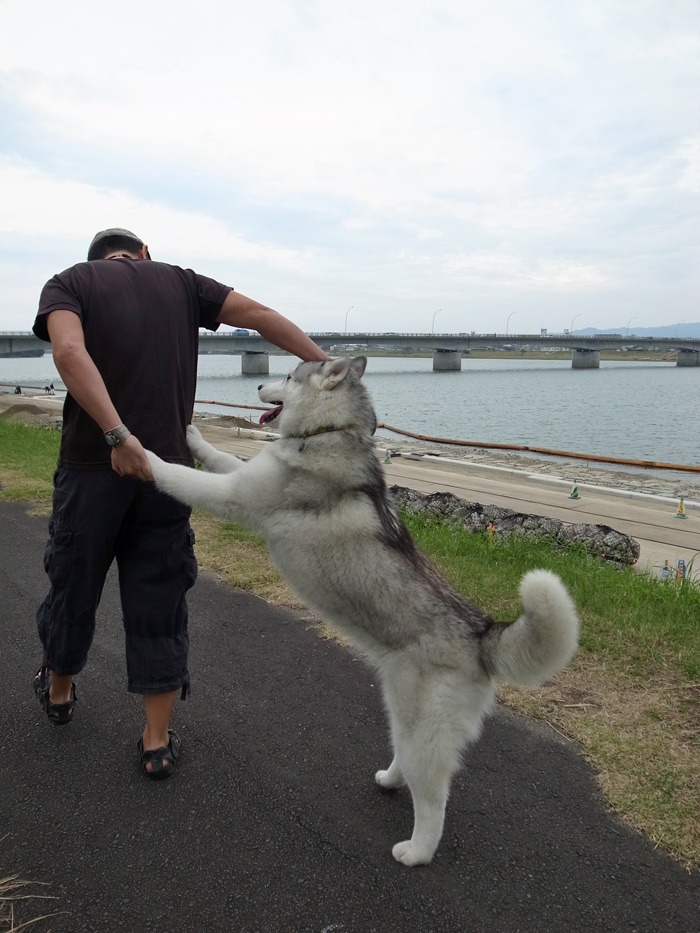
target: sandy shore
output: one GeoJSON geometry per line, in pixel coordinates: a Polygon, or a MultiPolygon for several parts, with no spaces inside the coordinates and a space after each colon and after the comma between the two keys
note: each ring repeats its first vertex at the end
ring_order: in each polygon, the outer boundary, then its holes
{"type": "Polygon", "coordinates": [[[402,441],[400,445],[388,444],[390,451],[397,450],[402,453],[420,453],[436,456],[445,461],[451,460],[471,462],[477,465],[489,465],[530,474],[557,477],[575,483],[623,489],[636,492],[673,498],[683,497],[689,500],[700,500],[700,474],[649,470],[643,468],[611,469],[602,464],[596,464],[584,461],[531,457],[479,448],[463,448],[450,445],[418,443],[411,445],[402,441]]]}
{"type": "MultiPolygon", "coordinates": [[[[559,478],[572,483],[593,485],[670,498],[684,497],[687,501],[700,501],[700,474],[639,468],[621,469],[584,461],[532,456],[480,448],[473,448],[422,441],[415,441],[395,435],[378,437],[376,441],[378,450],[389,450],[392,457],[418,455],[437,457],[447,465],[451,461],[469,462],[479,466],[490,466],[530,475],[538,475],[559,478]]],[[[254,436],[271,434],[260,429],[254,421],[242,417],[195,413],[195,419],[224,427],[228,425],[248,431],[254,436]]]]}

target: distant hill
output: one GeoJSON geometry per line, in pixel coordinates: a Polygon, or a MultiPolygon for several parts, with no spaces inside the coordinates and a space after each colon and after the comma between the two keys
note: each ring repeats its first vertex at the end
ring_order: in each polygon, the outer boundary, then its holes
{"type": "MultiPolygon", "coordinates": [[[[690,323],[684,322],[682,323],[651,327],[638,327],[630,326],[629,333],[641,337],[673,338],[678,337],[700,338],[700,323],[690,323]]],[[[572,331],[576,335],[590,335],[611,333],[627,335],[627,325],[601,329],[590,327],[572,331]]]]}

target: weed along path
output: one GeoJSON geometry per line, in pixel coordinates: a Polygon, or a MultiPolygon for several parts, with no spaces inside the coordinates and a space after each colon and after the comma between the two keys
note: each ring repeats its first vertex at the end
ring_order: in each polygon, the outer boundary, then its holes
{"type": "Polygon", "coordinates": [[[40,660],[33,616],[46,587],[41,565],[48,519],[30,515],[24,503],[0,503],[0,591],[3,597],[0,726],[0,876],[15,874],[38,885],[25,891],[56,899],[17,902],[15,923],[55,911],[55,916],[35,929],[65,933],[152,930],[264,933],[375,933],[453,933],[457,930],[565,933],[576,930],[690,933],[699,929],[700,872],[689,872],[607,810],[592,772],[575,745],[554,730],[499,707],[458,774],[448,806],[446,834],[431,867],[408,870],[391,859],[391,844],[404,835],[412,817],[408,794],[382,792],[373,782],[374,771],[388,762],[384,714],[374,677],[346,648],[317,636],[305,614],[279,608],[203,573],[190,598],[192,696],[176,709],[176,724],[183,737],[183,753],[172,780],[156,783],[143,779],[134,746],[141,727],[139,702],[126,694],[120,607],[113,574],[106,585],[89,665],[80,677],[75,719],[67,728],[52,728],[34,700],[30,681],[40,660]]]}

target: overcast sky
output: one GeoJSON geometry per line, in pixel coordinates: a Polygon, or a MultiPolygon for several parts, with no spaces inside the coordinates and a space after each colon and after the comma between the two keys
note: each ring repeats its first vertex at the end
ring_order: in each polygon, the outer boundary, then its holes
{"type": "Polygon", "coordinates": [[[109,4],[86,0],[0,0],[0,330],[29,330],[42,284],[54,273],[84,259],[92,234],[108,225],[131,228],[149,244],[153,258],[195,268],[279,309],[309,331],[508,332],[659,325],[700,320],[700,3],[696,0],[251,0],[140,0],[109,4]]]}

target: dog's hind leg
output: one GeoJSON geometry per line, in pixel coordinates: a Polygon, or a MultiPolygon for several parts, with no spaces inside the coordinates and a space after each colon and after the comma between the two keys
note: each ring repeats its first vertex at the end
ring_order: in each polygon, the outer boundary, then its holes
{"type": "Polygon", "coordinates": [[[389,790],[402,787],[406,784],[396,752],[397,737],[399,733],[400,725],[394,712],[392,701],[388,691],[385,689],[386,704],[391,733],[392,747],[394,750],[394,756],[388,769],[384,770],[378,770],[375,774],[375,782],[385,789],[389,790]]]}
{"type": "Polygon", "coordinates": [[[397,756],[395,755],[388,769],[384,770],[378,770],[375,774],[375,781],[382,787],[386,789],[395,789],[405,785],[405,781],[397,756]]]}
{"type": "Polygon", "coordinates": [[[390,721],[394,753],[394,758],[388,770],[377,772],[375,778],[381,786],[391,788],[406,783],[411,791],[414,807],[414,827],[411,839],[396,844],[392,851],[395,859],[409,866],[430,863],[443,832],[444,816],[451,778],[459,763],[459,750],[457,736],[453,735],[450,696],[452,692],[439,676],[401,652],[382,671],[385,702],[390,721]]]}
{"type": "Polygon", "coordinates": [[[465,690],[462,675],[456,672],[436,669],[427,670],[405,664],[393,671],[385,681],[385,696],[392,724],[395,758],[387,772],[380,772],[376,779],[383,785],[401,775],[410,789],[414,808],[414,826],[411,838],[393,845],[392,854],[396,860],[408,866],[430,863],[442,837],[446,806],[452,778],[459,766],[463,748],[479,734],[483,709],[490,694],[465,690]]]}
{"type": "Polygon", "coordinates": [[[392,740],[392,744],[394,751],[394,756],[388,769],[384,770],[378,770],[375,774],[375,781],[386,790],[399,788],[404,786],[406,782],[401,767],[396,749],[399,724],[389,706],[389,712],[392,740]]]}
{"type": "Polygon", "coordinates": [[[444,737],[432,735],[432,742],[422,722],[414,734],[401,740],[397,753],[403,775],[412,795],[414,810],[414,826],[411,838],[393,845],[392,854],[396,860],[408,866],[426,864],[431,861],[442,837],[446,805],[452,776],[457,767],[455,749],[442,748],[444,737]]]}

